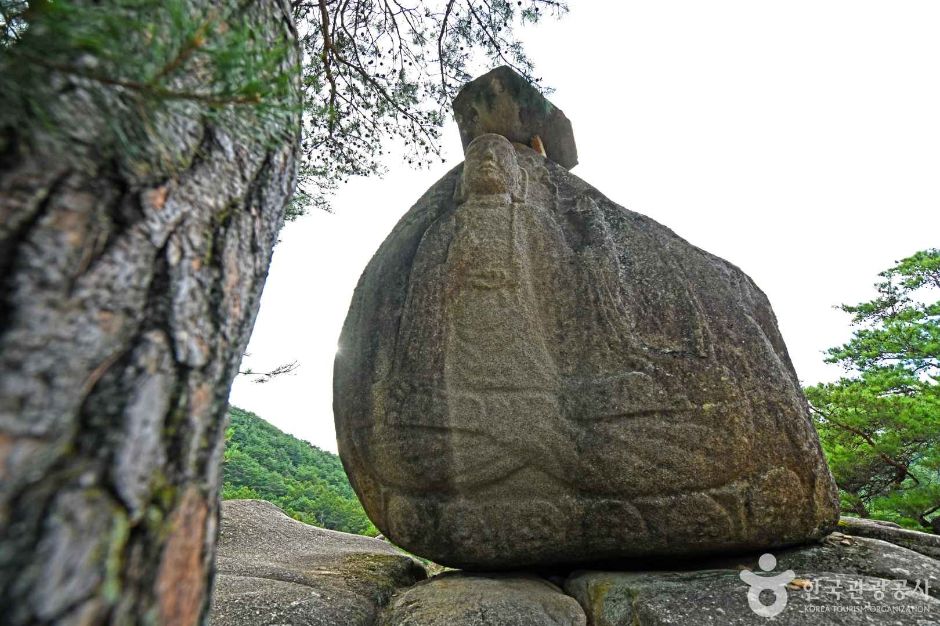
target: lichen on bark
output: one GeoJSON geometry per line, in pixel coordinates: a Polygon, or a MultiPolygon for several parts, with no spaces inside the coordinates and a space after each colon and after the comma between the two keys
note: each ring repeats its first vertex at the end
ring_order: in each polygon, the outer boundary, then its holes
{"type": "MultiPolygon", "coordinates": [[[[146,116],[133,104],[141,95],[64,73],[53,77],[59,87],[55,101],[44,102],[59,125],[71,125],[81,132],[29,123],[0,125],[0,622],[5,624],[196,623],[205,617],[217,528],[219,477],[228,391],[252,329],[275,240],[294,186],[299,127],[299,75],[293,78],[277,122],[248,106],[221,115],[207,103],[168,100],[146,116]],[[115,125],[134,129],[134,151],[110,150],[103,142],[115,125]]],[[[263,45],[288,49],[279,69],[290,72],[297,67],[296,34],[286,2],[228,2],[263,45]]],[[[195,11],[215,4],[191,0],[195,11]]]]}

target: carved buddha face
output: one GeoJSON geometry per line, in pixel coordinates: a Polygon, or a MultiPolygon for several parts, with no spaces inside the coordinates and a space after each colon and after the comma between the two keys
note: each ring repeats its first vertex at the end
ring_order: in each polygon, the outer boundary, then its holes
{"type": "Polygon", "coordinates": [[[459,194],[461,199],[474,195],[486,195],[509,194],[515,198],[520,196],[522,175],[513,146],[505,137],[495,134],[486,134],[478,137],[468,146],[465,156],[465,161],[459,194]]]}

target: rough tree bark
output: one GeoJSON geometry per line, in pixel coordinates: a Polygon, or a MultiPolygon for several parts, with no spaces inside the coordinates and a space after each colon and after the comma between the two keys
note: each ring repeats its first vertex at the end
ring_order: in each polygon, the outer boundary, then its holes
{"type": "MultiPolygon", "coordinates": [[[[251,333],[276,236],[294,185],[299,119],[255,135],[237,132],[195,102],[168,103],[157,120],[134,120],[138,110],[117,89],[107,110],[82,105],[86,80],[62,77],[58,117],[75,125],[66,143],[26,128],[0,128],[0,624],[194,624],[206,617],[217,528],[219,483],[228,391],[251,333]],[[95,149],[95,137],[118,117],[123,125],[137,124],[144,140],[116,157],[95,149]]],[[[256,34],[274,44],[289,41],[291,68],[297,62],[296,35],[286,2],[261,0],[246,5],[256,34]]]]}

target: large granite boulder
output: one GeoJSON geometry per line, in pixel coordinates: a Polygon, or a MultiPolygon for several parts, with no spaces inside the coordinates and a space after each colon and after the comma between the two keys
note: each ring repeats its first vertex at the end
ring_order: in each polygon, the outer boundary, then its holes
{"type": "Polygon", "coordinates": [[[438,181],[399,222],[361,275],[342,333],[334,371],[334,408],[340,454],[353,485],[371,519],[396,545],[440,563],[463,568],[503,568],[662,555],[683,555],[784,546],[820,537],[838,520],[837,497],[798,382],[767,298],[739,268],[690,244],[659,223],[621,207],[553,161],[495,134],[479,135],[468,147],[465,162],[438,181]]]}
{"type": "Polygon", "coordinates": [[[530,575],[471,575],[454,572],[448,572],[418,584],[398,594],[385,611],[379,622],[379,626],[586,626],[586,616],[578,602],[545,579],[530,575]]]}
{"type": "Polygon", "coordinates": [[[714,626],[738,625],[823,626],[875,624],[922,626],[940,623],[940,601],[936,586],[940,579],[940,563],[936,560],[882,541],[833,533],[820,544],[778,553],[772,568],[764,570],[757,555],[707,564],[685,571],[656,571],[618,572],[596,571],[575,572],[563,586],[585,608],[590,626],[714,626]],[[766,590],[754,589],[752,600],[747,596],[752,585],[743,579],[758,575],[766,590]]]}
{"type": "Polygon", "coordinates": [[[256,626],[276,624],[299,626],[371,626],[396,591],[425,578],[425,571],[414,559],[396,550],[386,542],[310,526],[291,519],[273,504],[257,500],[234,500],[222,502],[222,520],[216,560],[217,575],[210,621],[216,626],[256,626]]]}

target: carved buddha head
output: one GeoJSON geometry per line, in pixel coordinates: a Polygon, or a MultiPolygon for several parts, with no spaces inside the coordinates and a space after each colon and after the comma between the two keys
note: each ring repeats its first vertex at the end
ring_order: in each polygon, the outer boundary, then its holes
{"type": "Polygon", "coordinates": [[[484,134],[474,139],[466,149],[463,173],[457,189],[457,203],[461,203],[471,196],[490,196],[502,194],[508,194],[513,201],[522,201],[524,194],[525,186],[524,182],[525,174],[519,165],[513,145],[503,135],[493,134],[484,134]]]}

